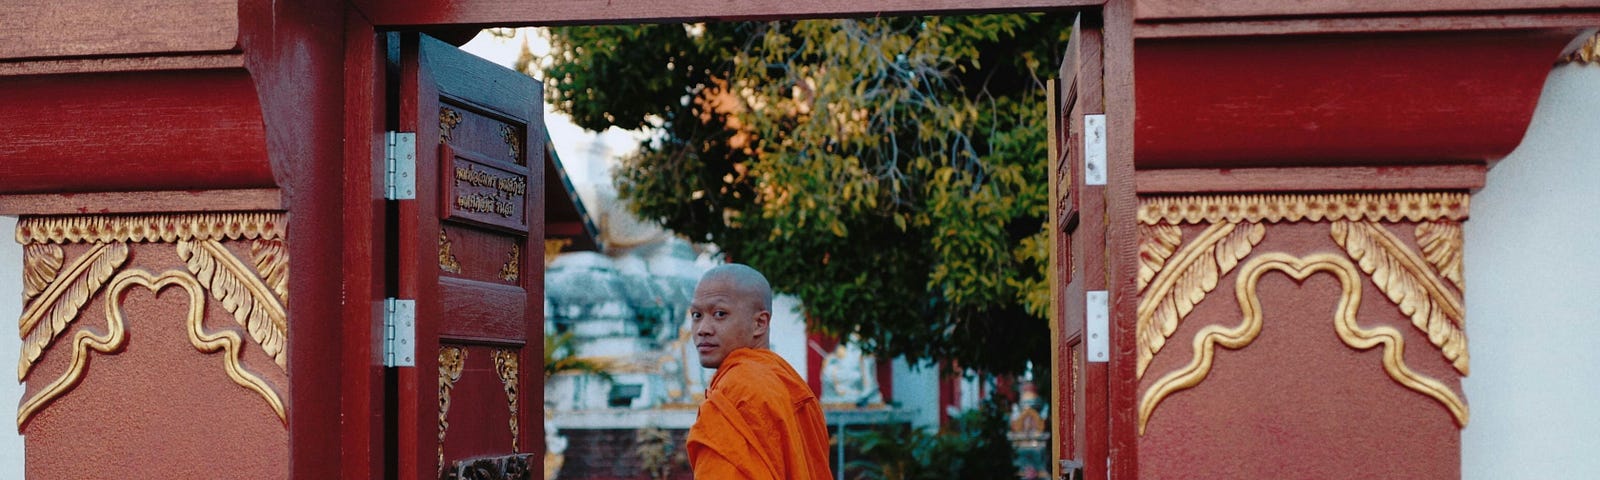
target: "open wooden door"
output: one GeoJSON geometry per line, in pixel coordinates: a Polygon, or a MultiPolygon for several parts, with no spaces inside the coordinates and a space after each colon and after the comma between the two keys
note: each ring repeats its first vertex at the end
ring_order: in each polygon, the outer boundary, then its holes
{"type": "Polygon", "coordinates": [[[1052,87],[1050,168],[1051,210],[1054,216],[1052,274],[1055,386],[1053,393],[1056,416],[1053,435],[1058,479],[1106,478],[1108,463],[1108,318],[1106,308],[1106,234],[1104,188],[1104,111],[1101,31],[1098,18],[1078,17],[1057,80],[1052,87]],[[1085,159],[1098,155],[1098,163],[1085,159]]]}
{"type": "MultiPolygon", "coordinates": [[[[414,366],[397,367],[396,460],[400,479],[453,478],[462,470],[485,468],[503,478],[531,478],[542,446],[542,354],[544,131],[541,84],[526,75],[492,64],[425,35],[399,35],[398,129],[415,133],[414,198],[391,202],[397,231],[390,233],[398,258],[390,264],[395,298],[415,301],[414,366]]],[[[407,183],[401,174],[398,197],[405,198],[407,183]]],[[[406,349],[402,344],[397,362],[404,365],[406,349]]]]}

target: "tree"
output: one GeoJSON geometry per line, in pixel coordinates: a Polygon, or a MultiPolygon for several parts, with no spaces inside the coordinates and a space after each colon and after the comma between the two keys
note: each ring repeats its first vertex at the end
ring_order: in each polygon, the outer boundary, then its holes
{"type": "Polygon", "coordinates": [[[552,55],[542,66],[550,102],[586,129],[652,129],[656,134],[616,172],[618,192],[636,212],[694,240],[716,243],[733,259],[764,271],[778,290],[799,295],[813,326],[881,354],[904,355],[913,362],[945,359],[995,373],[1020,373],[1027,361],[1048,366],[1047,202],[1045,80],[1058,64],[1070,30],[1070,18],[1046,15],[971,16],[552,28],[552,55]]]}

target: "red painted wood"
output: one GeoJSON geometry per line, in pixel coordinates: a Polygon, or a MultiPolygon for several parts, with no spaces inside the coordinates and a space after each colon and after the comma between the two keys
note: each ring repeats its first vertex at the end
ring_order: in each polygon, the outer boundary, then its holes
{"type": "Polygon", "coordinates": [[[0,214],[32,214],[37,215],[138,213],[151,212],[241,211],[285,210],[286,206],[280,189],[261,189],[148,192],[23,194],[0,196],[0,214]]]}
{"type": "Polygon", "coordinates": [[[202,190],[276,187],[267,152],[267,143],[257,91],[248,72],[242,69],[204,71],[119,73],[121,74],[0,77],[0,105],[6,105],[0,124],[7,137],[0,144],[0,193],[40,193],[159,190],[202,190]],[[116,168],[106,168],[107,159],[116,159],[116,168]]]}
{"type": "Polygon", "coordinates": [[[439,282],[439,299],[442,311],[450,320],[441,324],[438,331],[439,336],[454,340],[521,345],[525,342],[525,307],[529,304],[526,292],[521,287],[450,277],[440,277],[439,282]]]}
{"type": "Polygon", "coordinates": [[[1487,168],[1484,164],[1384,167],[1320,167],[1225,169],[1170,169],[1138,171],[1134,177],[1138,193],[1181,193],[1258,192],[1286,191],[1445,190],[1474,190],[1483,187],[1487,168]]]}
{"type": "Polygon", "coordinates": [[[489,24],[508,26],[628,22],[640,23],[751,20],[926,14],[949,14],[1056,10],[1091,7],[1102,3],[1094,0],[955,0],[854,2],[847,0],[813,0],[805,2],[766,0],[727,2],[712,0],[692,0],[673,2],[656,2],[645,0],[615,0],[608,2],[573,0],[536,1],[532,0],[505,1],[491,0],[352,0],[359,9],[380,26],[404,26],[489,24]]]}
{"type": "MultiPolygon", "coordinates": [[[[1138,478],[1136,427],[1137,385],[1134,381],[1135,311],[1138,299],[1135,284],[1137,261],[1136,211],[1137,199],[1134,191],[1135,131],[1135,78],[1132,0],[1112,0],[1104,7],[1104,59],[1107,126],[1107,162],[1108,182],[1104,189],[1106,234],[1104,244],[1107,288],[1109,296],[1111,362],[1106,375],[1109,444],[1108,449],[1110,478],[1125,479],[1138,478]]],[[[1087,370],[1092,382],[1099,384],[1092,369],[1087,370]]],[[[1136,104],[1142,105],[1147,101],[1140,98],[1136,104]]]]}
{"type": "Polygon", "coordinates": [[[341,414],[339,478],[386,478],[393,468],[385,460],[385,440],[393,436],[386,434],[385,379],[380,342],[383,337],[383,300],[387,295],[385,278],[391,252],[387,250],[385,234],[389,229],[381,173],[385,168],[383,145],[385,107],[384,76],[385,35],[375,34],[371,25],[358,15],[347,15],[345,30],[345,154],[342,201],[344,274],[342,287],[348,297],[341,305],[341,332],[340,379],[343,391],[339,406],[341,414]]]}
{"type": "Polygon", "coordinates": [[[1588,9],[1546,13],[1453,13],[1448,15],[1428,14],[1412,14],[1377,17],[1326,17],[1247,19],[1233,19],[1215,22],[1168,22],[1138,23],[1133,27],[1137,38],[1149,38],[1247,36],[1270,36],[1292,34],[1361,34],[1385,32],[1421,32],[1444,31],[1555,29],[1584,28],[1600,24],[1600,10],[1588,9]]]}
{"type": "Polygon", "coordinates": [[[112,2],[96,0],[9,0],[0,12],[0,25],[7,25],[0,32],[0,59],[65,56],[121,55],[149,53],[191,52],[232,50],[236,47],[240,28],[239,2],[235,0],[128,0],[112,2]]]}
{"type": "MultiPolygon", "coordinates": [[[[446,222],[465,248],[451,248],[461,265],[500,265],[508,259],[502,249],[469,247],[493,243],[505,233],[492,234],[476,226],[441,220],[440,150],[432,146],[442,138],[438,112],[445,102],[513,125],[524,147],[520,154],[545,151],[540,86],[534,79],[467,54],[432,38],[410,34],[401,37],[400,129],[417,133],[417,200],[399,202],[399,249],[402,262],[398,272],[399,297],[417,299],[417,366],[399,370],[398,479],[429,478],[438,476],[439,351],[443,345],[493,344],[519,351],[519,426],[522,451],[538,454],[542,451],[542,383],[536,373],[542,371],[543,293],[543,163],[528,169],[528,191],[521,197],[529,225],[527,236],[516,235],[523,252],[517,286],[444,276],[440,266],[439,231],[446,222]]],[[[451,425],[445,432],[446,465],[467,455],[513,454],[504,422],[494,431],[474,409],[450,411],[451,425]]],[[[464,373],[462,389],[452,392],[452,402],[508,409],[504,392],[492,392],[483,379],[471,380],[464,373]]],[[[480,138],[494,129],[454,131],[448,140],[453,148],[461,144],[484,146],[494,143],[480,138]]],[[[469,363],[474,352],[482,356],[482,348],[468,347],[469,363]]]]}
{"type": "Polygon", "coordinates": [[[130,72],[176,70],[214,70],[244,67],[244,54],[235,52],[216,53],[174,54],[155,57],[100,57],[78,58],[49,58],[10,62],[0,62],[0,75],[9,76],[87,73],[130,72]]]}
{"type": "Polygon", "coordinates": [[[1505,155],[1520,142],[1552,60],[1573,37],[1568,31],[1475,32],[1151,40],[1141,40],[1135,54],[1141,74],[1137,83],[1139,141],[1137,147],[1139,168],[1201,168],[1429,164],[1488,160],[1505,155]]]}
{"type": "Polygon", "coordinates": [[[1399,13],[1455,11],[1501,11],[1514,8],[1520,10],[1561,10],[1584,6],[1597,7],[1600,3],[1592,0],[1524,0],[1513,2],[1502,0],[1437,0],[1419,1],[1397,0],[1141,0],[1134,11],[1138,20],[1209,19],[1253,17],[1336,15],[1365,15],[1399,13]]]}

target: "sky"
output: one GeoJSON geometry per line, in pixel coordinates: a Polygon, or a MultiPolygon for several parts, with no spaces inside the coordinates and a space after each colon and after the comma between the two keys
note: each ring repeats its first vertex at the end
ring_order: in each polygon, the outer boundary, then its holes
{"type": "MultiPolygon", "coordinates": [[[[633,151],[646,136],[643,132],[630,132],[613,127],[602,133],[591,132],[575,125],[567,115],[553,110],[547,105],[544,110],[547,129],[563,166],[586,205],[597,205],[595,185],[610,184],[610,171],[618,162],[618,158],[633,151]]],[[[543,28],[521,28],[515,30],[517,36],[510,38],[497,37],[485,31],[460,48],[465,51],[509,68],[514,64],[525,41],[536,58],[547,56],[551,49],[543,28]]],[[[535,72],[535,78],[541,77],[540,72],[535,72]]]]}

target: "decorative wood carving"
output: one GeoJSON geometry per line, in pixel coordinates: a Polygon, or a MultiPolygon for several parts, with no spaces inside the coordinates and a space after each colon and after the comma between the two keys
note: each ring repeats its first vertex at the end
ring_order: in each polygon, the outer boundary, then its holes
{"type": "Polygon", "coordinates": [[[1140,402],[1139,432],[1143,433],[1150,417],[1157,405],[1172,393],[1198,385],[1209,374],[1217,345],[1237,350],[1249,345],[1260,333],[1262,325],[1262,311],[1257,286],[1262,276],[1272,271],[1281,271],[1299,283],[1318,271],[1334,275],[1341,283],[1341,295],[1334,319],[1335,330],[1342,341],[1353,348],[1366,350],[1380,345],[1384,346],[1382,365],[1387,374],[1402,385],[1437,400],[1448,408],[1458,424],[1464,426],[1468,420],[1467,406],[1443,383],[1410,370],[1403,361],[1404,342],[1398,331],[1385,325],[1365,330],[1358,325],[1355,318],[1361,299],[1358,270],[1349,260],[1332,254],[1320,253],[1301,258],[1279,252],[1270,252],[1253,257],[1241,269],[1236,282],[1236,295],[1243,318],[1243,322],[1233,328],[1213,324],[1200,330],[1194,338],[1194,356],[1187,365],[1158,379],[1144,393],[1140,402]]]}
{"type": "Polygon", "coordinates": [[[454,128],[463,121],[463,116],[455,110],[447,107],[441,107],[439,115],[440,128],[441,134],[440,143],[446,143],[451,139],[454,128]]]}
{"type": "Polygon", "coordinates": [[[1468,212],[1468,195],[1464,193],[1376,193],[1299,195],[1295,194],[1191,197],[1187,196],[1147,198],[1143,200],[1138,212],[1139,223],[1153,225],[1164,222],[1169,224],[1235,222],[1245,221],[1254,222],[1359,220],[1396,222],[1400,221],[1465,220],[1468,212]]]}
{"type": "Polygon", "coordinates": [[[1240,228],[1239,222],[1214,223],[1157,270],[1148,291],[1143,292],[1138,306],[1136,327],[1139,344],[1136,375],[1142,377],[1150,361],[1176,329],[1182,320],[1216,285],[1220,277],[1233,269],[1263,238],[1266,229],[1259,223],[1246,223],[1240,228]]]}
{"type": "Polygon", "coordinates": [[[1261,313],[1256,284],[1265,272],[1281,271],[1300,283],[1313,273],[1328,272],[1340,280],[1343,292],[1334,321],[1335,332],[1346,345],[1361,350],[1384,345],[1383,370],[1400,385],[1426,395],[1447,407],[1458,425],[1465,426],[1469,412],[1459,396],[1442,382],[1414,372],[1403,361],[1404,342],[1399,331],[1387,326],[1362,328],[1355,323],[1363,272],[1463,376],[1469,373],[1469,357],[1464,325],[1461,221],[1467,217],[1467,194],[1430,192],[1357,194],[1155,197],[1144,199],[1139,211],[1140,263],[1136,334],[1140,344],[1135,374],[1142,379],[1152,360],[1185,317],[1237,263],[1244,262],[1237,276],[1235,293],[1245,320],[1237,326],[1208,325],[1193,338],[1193,358],[1184,366],[1163,375],[1146,388],[1140,401],[1140,434],[1157,405],[1170,394],[1198,385],[1208,375],[1218,345],[1237,350],[1250,344],[1260,331],[1261,313]],[[1324,252],[1298,258],[1281,251],[1252,255],[1251,250],[1263,239],[1265,228],[1260,222],[1301,222],[1328,222],[1332,239],[1349,257],[1324,252]],[[1384,226],[1385,222],[1415,222],[1415,250],[1384,226]],[[1185,245],[1178,223],[1204,224],[1205,228],[1185,245]]]}
{"type": "Polygon", "coordinates": [[[189,270],[234,317],[280,368],[286,368],[287,354],[287,326],[286,309],[270,287],[254,274],[245,264],[235,257],[220,243],[214,240],[177,241],[177,252],[186,263],[189,270]]]}
{"type": "Polygon", "coordinates": [[[498,278],[507,282],[516,283],[520,277],[520,245],[513,244],[508,255],[508,260],[501,268],[498,274],[498,278]]]}
{"type": "Polygon", "coordinates": [[[451,392],[462,374],[466,353],[466,349],[456,346],[441,346],[438,356],[439,370],[438,385],[439,419],[437,455],[439,473],[443,474],[445,469],[444,458],[444,442],[449,424],[447,418],[451,403],[451,392]]]}
{"type": "Polygon", "coordinates": [[[519,378],[519,357],[517,351],[506,349],[496,349],[493,354],[496,370],[504,387],[507,397],[510,415],[509,420],[509,426],[512,437],[511,446],[513,452],[520,452],[519,433],[519,409],[518,400],[519,378]]]}
{"type": "Polygon", "coordinates": [[[225,370],[232,381],[262,397],[282,422],[287,418],[281,395],[269,383],[242,365],[243,338],[233,330],[207,332],[203,323],[208,290],[280,369],[287,365],[287,329],[288,251],[284,242],[283,213],[224,213],[24,218],[18,225],[16,239],[25,245],[24,279],[26,307],[19,321],[19,331],[25,341],[19,364],[19,381],[26,380],[44,352],[80,318],[82,308],[107,284],[105,299],[107,327],[103,334],[80,328],[72,339],[73,348],[67,372],[24,401],[18,412],[19,427],[51,401],[70,391],[82,381],[90,349],[105,354],[119,353],[126,343],[125,320],[120,310],[124,290],[137,284],[155,292],[176,285],[189,293],[190,305],[186,319],[187,338],[200,353],[223,352],[225,370]],[[168,270],[158,275],[142,269],[118,272],[129,259],[129,242],[172,243],[187,269],[168,270]],[[244,263],[223,245],[222,240],[253,239],[250,264],[244,263]],[[88,251],[68,265],[61,244],[90,243],[88,251]]]}
{"type": "Polygon", "coordinates": [[[439,266],[442,271],[447,273],[458,274],[462,272],[461,265],[452,251],[452,244],[444,228],[441,227],[438,243],[439,257],[439,266]]]}
{"type": "Polygon", "coordinates": [[[507,146],[511,161],[519,165],[525,163],[521,156],[522,145],[522,140],[516,128],[508,124],[500,124],[498,130],[501,137],[507,146]]]}

